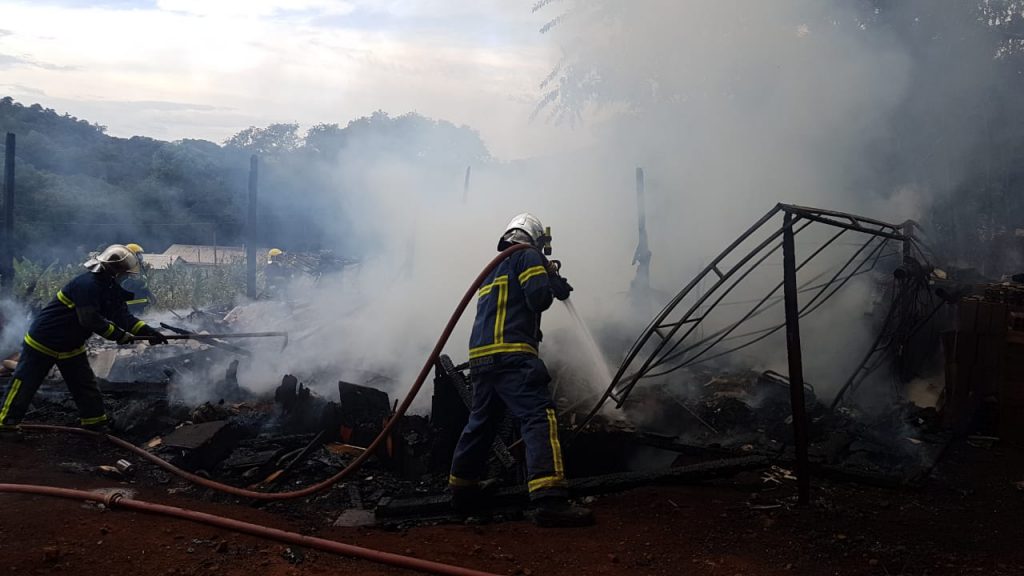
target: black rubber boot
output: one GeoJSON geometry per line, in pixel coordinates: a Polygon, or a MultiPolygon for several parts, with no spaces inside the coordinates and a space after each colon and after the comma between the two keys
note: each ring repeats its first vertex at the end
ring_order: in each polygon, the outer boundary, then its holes
{"type": "Polygon", "coordinates": [[[487,506],[490,500],[497,488],[497,482],[492,479],[483,481],[473,486],[459,487],[451,487],[452,498],[451,499],[451,506],[455,511],[463,514],[467,514],[479,511],[487,506]]]}
{"type": "Polygon", "coordinates": [[[19,441],[23,439],[22,430],[17,425],[8,424],[4,425],[0,425],[0,442],[5,441],[19,441]]]}
{"type": "Polygon", "coordinates": [[[553,497],[540,499],[535,502],[530,517],[536,525],[543,527],[580,527],[594,524],[594,516],[590,509],[573,505],[565,498],[553,497]]]}

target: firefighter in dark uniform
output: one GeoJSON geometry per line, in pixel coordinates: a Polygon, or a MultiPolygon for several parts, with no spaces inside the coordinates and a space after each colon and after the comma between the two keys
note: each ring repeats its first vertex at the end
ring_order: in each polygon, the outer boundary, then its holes
{"type": "Polygon", "coordinates": [[[139,244],[131,243],[125,246],[137,256],[140,266],[140,273],[128,276],[121,281],[121,286],[131,294],[130,299],[126,302],[129,312],[135,316],[142,316],[148,306],[156,304],[156,298],[148,286],[148,267],[145,261],[143,248],[139,244]]]}
{"type": "Polygon", "coordinates": [[[268,251],[268,259],[267,264],[264,269],[265,283],[265,289],[264,293],[270,298],[277,298],[283,296],[292,277],[291,271],[284,261],[284,252],[277,248],[273,248],[268,251]]]}
{"type": "Polygon", "coordinates": [[[52,367],[57,365],[80,412],[80,424],[85,427],[102,429],[110,424],[95,376],[88,362],[85,347],[86,340],[94,333],[120,344],[129,344],[138,340],[147,340],[152,344],[166,343],[167,339],[162,334],[131,315],[125,305],[130,296],[117,282],[126,275],[139,273],[140,267],[137,257],[124,245],[112,245],[83,265],[89,270],[69,281],[36,316],[24,338],[20,360],[9,385],[0,398],[0,430],[7,432],[14,431],[28,409],[34,394],[52,367]]]}
{"type": "Polygon", "coordinates": [[[538,249],[547,242],[545,230],[534,215],[526,213],[514,217],[497,244],[499,252],[515,244],[528,244],[534,247],[514,252],[491,272],[478,292],[477,312],[470,340],[470,374],[474,392],[471,414],[455,450],[449,481],[453,506],[459,511],[470,512],[482,503],[481,481],[487,458],[499,424],[506,409],[518,420],[525,447],[529,494],[533,505],[532,519],[541,526],[567,526],[586,525],[594,522],[590,510],[570,505],[559,440],[556,413],[549,389],[550,376],[538,353],[541,313],[550,307],[554,298],[566,300],[572,288],[538,249]]]}

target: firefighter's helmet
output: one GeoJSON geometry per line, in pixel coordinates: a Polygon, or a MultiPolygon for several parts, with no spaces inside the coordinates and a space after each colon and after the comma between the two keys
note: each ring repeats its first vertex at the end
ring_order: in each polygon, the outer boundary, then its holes
{"type": "Polygon", "coordinates": [[[127,246],[115,244],[108,247],[98,255],[86,261],[83,265],[93,273],[110,272],[116,276],[124,274],[138,274],[141,269],[139,258],[127,246]]]}
{"type": "Polygon", "coordinates": [[[126,248],[136,255],[141,265],[145,268],[144,254],[144,250],[142,246],[136,243],[130,243],[125,245],[126,248]]]}
{"type": "Polygon", "coordinates": [[[529,213],[524,212],[514,217],[507,225],[504,232],[499,241],[497,249],[500,251],[504,250],[515,244],[530,244],[539,248],[542,246],[545,233],[545,229],[537,217],[529,213]]]}
{"type": "Polygon", "coordinates": [[[268,252],[268,264],[276,261],[285,253],[281,249],[275,248],[271,248],[268,252]]]}

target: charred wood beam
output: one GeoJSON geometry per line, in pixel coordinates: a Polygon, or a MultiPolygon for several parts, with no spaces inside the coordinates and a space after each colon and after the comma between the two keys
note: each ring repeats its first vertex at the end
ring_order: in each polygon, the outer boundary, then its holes
{"type": "MultiPolygon", "coordinates": [[[[570,496],[576,497],[617,492],[651,484],[681,484],[694,483],[732,476],[740,472],[768,467],[770,463],[769,459],[758,456],[727,459],[656,471],[627,472],[570,480],[569,485],[570,496]]],[[[450,495],[435,495],[423,497],[402,499],[383,498],[374,513],[378,519],[390,519],[451,514],[450,495]]],[[[516,486],[498,490],[491,500],[492,507],[523,506],[529,501],[526,487],[516,486]]]]}
{"type": "Polygon", "coordinates": [[[649,247],[646,223],[645,194],[645,181],[643,168],[636,167],[636,193],[638,216],[638,242],[632,263],[637,265],[636,274],[631,284],[631,290],[635,303],[645,306],[650,303],[650,265],[652,254],[649,247]]]}

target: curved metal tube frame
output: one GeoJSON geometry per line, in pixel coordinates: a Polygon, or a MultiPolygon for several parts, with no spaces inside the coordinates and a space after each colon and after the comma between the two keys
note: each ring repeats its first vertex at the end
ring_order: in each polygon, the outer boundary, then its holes
{"type": "MultiPolygon", "coordinates": [[[[664,375],[693,364],[710,360],[749,346],[780,330],[784,324],[729,338],[738,327],[765,310],[764,306],[782,286],[781,282],[736,322],[692,344],[682,345],[717,305],[770,256],[781,250],[784,225],[780,224],[777,229],[768,228],[770,222],[780,214],[792,214],[793,233],[797,234],[815,223],[840,229],[798,265],[797,271],[806,265],[845,233],[850,231],[869,235],[868,239],[827,282],[809,288],[805,285],[802,290],[817,289],[816,294],[799,309],[802,317],[816,310],[854,277],[871,270],[877,265],[889,241],[908,242],[901,226],[847,213],[779,203],[730,244],[678,293],[672,299],[647,326],[628,351],[608,387],[585,418],[580,428],[590,421],[608,400],[613,399],[620,408],[640,380],[664,375]],[[740,253],[739,248],[758,232],[766,230],[770,233],[724,272],[720,267],[727,257],[740,253]],[[713,278],[714,284],[676,319],[670,319],[677,308],[708,277],[713,278]],[[758,335],[754,340],[705,358],[706,353],[725,340],[758,335]],[[703,346],[699,353],[686,357],[688,353],[703,346]],[[649,353],[643,354],[650,344],[654,347],[649,353]],[[856,262],[853,272],[843,275],[856,262]],[[629,370],[637,363],[641,364],[634,370],[629,370]]],[[[780,302],[778,297],[769,307],[780,302]]]]}

